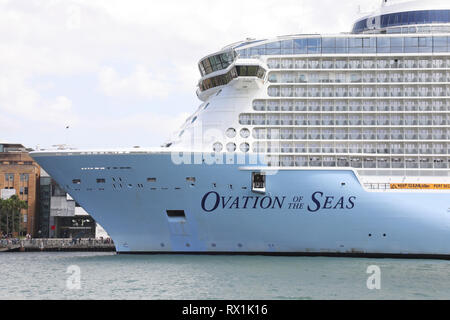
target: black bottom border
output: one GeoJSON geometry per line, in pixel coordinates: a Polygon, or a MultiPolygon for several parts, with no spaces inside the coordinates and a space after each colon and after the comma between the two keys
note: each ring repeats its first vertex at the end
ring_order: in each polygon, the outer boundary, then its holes
{"type": "Polygon", "coordinates": [[[332,320],[341,315],[346,318],[371,318],[384,319],[398,312],[402,319],[408,314],[417,316],[417,312],[424,311],[429,315],[431,310],[436,313],[440,311],[448,311],[450,301],[355,301],[288,301],[240,300],[200,301],[196,300],[170,301],[165,300],[157,301],[148,301],[113,300],[109,301],[0,301],[0,308],[19,308],[21,316],[52,312],[61,307],[67,311],[60,316],[87,317],[100,316],[104,319],[110,316],[117,317],[119,313],[129,317],[134,315],[147,319],[257,319],[265,320],[282,319],[322,318],[330,313],[332,320]],[[206,313],[206,309],[214,308],[214,315],[206,313]]]}

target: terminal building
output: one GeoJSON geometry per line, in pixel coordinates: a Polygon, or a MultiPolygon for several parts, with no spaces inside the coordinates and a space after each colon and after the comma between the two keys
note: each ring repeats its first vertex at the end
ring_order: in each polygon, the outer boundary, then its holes
{"type": "Polygon", "coordinates": [[[99,238],[108,238],[107,234],[85,210],[71,198],[69,194],[56,183],[45,171],[41,169],[40,186],[40,214],[39,235],[43,238],[99,238]]]}
{"type": "MultiPolygon", "coordinates": [[[[38,217],[38,197],[37,199],[39,185],[40,173],[40,167],[29,155],[29,150],[20,144],[12,143],[2,143],[0,140],[0,195],[3,200],[10,198],[13,195],[17,195],[19,199],[27,203],[28,208],[21,211],[21,230],[14,230],[15,236],[23,236],[29,234],[36,237],[37,230],[36,229],[38,217]]],[[[0,231],[6,232],[5,229],[0,231]]]]}

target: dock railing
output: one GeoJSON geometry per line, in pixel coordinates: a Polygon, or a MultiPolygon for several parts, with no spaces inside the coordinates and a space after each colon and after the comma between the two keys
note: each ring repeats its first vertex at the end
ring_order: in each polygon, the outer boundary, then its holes
{"type": "Polygon", "coordinates": [[[112,240],[108,238],[109,239],[28,239],[24,240],[14,239],[0,239],[0,248],[9,249],[13,249],[20,248],[21,251],[115,251],[115,246],[112,240]]]}

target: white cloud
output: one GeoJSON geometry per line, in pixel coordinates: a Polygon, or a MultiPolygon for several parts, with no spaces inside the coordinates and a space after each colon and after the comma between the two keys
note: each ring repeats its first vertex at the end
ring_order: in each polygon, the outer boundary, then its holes
{"type": "Polygon", "coordinates": [[[0,113],[4,116],[12,116],[22,120],[34,120],[43,123],[57,123],[69,117],[72,121],[76,121],[77,117],[72,111],[72,102],[67,97],[61,96],[50,99],[43,98],[36,89],[27,84],[27,80],[19,75],[10,75],[8,76],[0,76],[0,113]]]}
{"type": "Polygon", "coordinates": [[[105,67],[100,71],[99,76],[100,88],[107,96],[114,97],[126,97],[133,98],[140,97],[149,99],[156,98],[163,98],[167,97],[171,89],[171,86],[168,80],[162,75],[150,72],[143,66],[137,66],[133,73],[126,76],[122,77],[111,67],[105,67]]]}
{"type": "Polygon", "coordinates": [[[148,134],[154,134],[167,136],[179,128],[186,120],[189,116],[189,113],[181,113],[174,116],[168,116],[150,112],[145,112],[147,113],[134,114],[112,121],[104,122],[106,121],[96,121],[95,127],[104,130],[117,130],[117,127],[124,131],[136,129],[144,131],[148,134]]]}

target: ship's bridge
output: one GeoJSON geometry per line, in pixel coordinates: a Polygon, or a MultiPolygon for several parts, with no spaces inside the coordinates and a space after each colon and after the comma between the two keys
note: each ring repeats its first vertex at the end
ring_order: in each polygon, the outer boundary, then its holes
{"type": "MultiPolygon", "coordinates": [[[[221,63],[211,72],[207,72],[200,80],[198,84],[197,96],[198,96],[200,100],[205,101],[212,95],[219,91],[223,87],[233,82],[236,88],[245,89],[253,87],[254,88],[259,88],[264,81],[268,67],[259,59],[239,59],[234,50],[228,55],[235,57],[235,60],[230,63],[221,63]]],[[[212,58],[206,58],[199,63],[203,66],[205,62],[212,58]]],[[[214,57],[221,56],[221,54],[213,56],[214,57]]],[[[202,67],[201,69],[202,76],[203,73],[202,67]]]]}
{"type": "Polygon", "coordinates": [[[436,32],[450,32],[450,1],[446,0],[394,1],[384,0],[381,8],[375,12],[357,21],[354,25],[352,32],[356,34],[365,33],[413,33],[436,32]]]}

